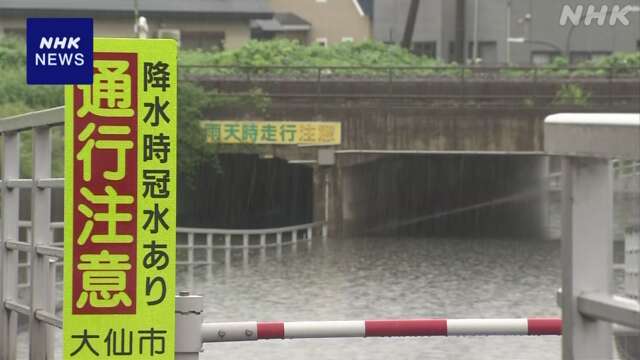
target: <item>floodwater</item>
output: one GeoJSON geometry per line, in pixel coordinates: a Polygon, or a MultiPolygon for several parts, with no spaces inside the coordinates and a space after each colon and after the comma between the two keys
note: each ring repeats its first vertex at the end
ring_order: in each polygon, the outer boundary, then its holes
{"type": "MultiPolygon", "coordinates": [[[[257,253],[249,257],[248,263],[241,261],[241,250],[232,264],[194,269],[192,282],[184,275],[179,281],[180,286],[205,296],[206,321],[273,320],[346,320],[351,319],[436,317],[441,318],[510,318],[534,316],[560,316],[560,310],[555,303],[555,292],[560,286],[560,243],[553,241],[527,240],[395,238],[314,240],[310,247],[300,243],[295,251],[285,248],[279,258],[273,249],[262,258],[257,253]]],[[[253,342],[207,344],[201,359],[436,359],[558,359],[560,355],[560,337],[498,337],[449,338],[396,338],[280,340],[253,342]]]]}
{"type": "MultiPolygon", "coordinates": [[[[231,263],[224,263],[224,251],[214,253],[217,265],[178,268],[178,289],[202,295],[205,299],[205,321],[344,320],[406,318],[513,318],[543,316],[560,316],[560,310],[555,303],[555,292],[560,286],[560,241],[502,239],[361,238],[318,240],[278,249],[253,250],[244,258],[242,250],[232,252],[231,263]]],[[[560,359],[560,336],[494,336],[490,337],[457,337],[276,340],[249,342],[206,344],[200,359],[258,359],[262,360],[289,359],[505,359],[560,359]]],[[[21,332],[18,343],[18,359],[28,359],[27,332],[21,332]]],[[[56,329],[56,359],[61,359],[61,331],[56,329]]]]}
{"type": "MultiPolygon", "coordinates": [[[[561,315],[555,301],[555,294],[561,283],[560,242],[535,239],[387,238],[316,239],[280,249],[253,250],[245,257],[242,250],[232,252],[231,261],[226,264],[224,251],[214,252],[215,265],[178,268],[178,290],[190,290],[205,297],[205,321],[347,320],[403,318],[511,318],[561,315]]],[[[206,344],[200,359],[266,360],[285,359],[469,359],[537,359],[560,359],[560,336],[529,337],[495,336],[490,337],[456,337],[277,340],[250,342],[206,344]]],[[[27,359],[27,333],[21,332],[18,343],[18,359],[27,359]]],[[[56,330],[56,359],[61,359],[61,332],[56,330]]],[[[632,207],[626,206],[624,213],[637,214],[638,204],[635,199],[632,207]]],[[[617,243],[613,257],[620,261],[621,244],[617,243]]],[[[559,206],[551,209],[552,218],[557,218],[559,206]]],[[[617,272],[616,282],[620,293],[621,278],[617,272]]]]}

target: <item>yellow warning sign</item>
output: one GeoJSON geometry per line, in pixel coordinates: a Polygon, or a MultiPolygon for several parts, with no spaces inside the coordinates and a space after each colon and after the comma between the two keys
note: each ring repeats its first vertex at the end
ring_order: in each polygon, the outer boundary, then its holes
{"type": "Polygon", "coordinates": [[[337,122],[304,122],[282,121],[203,121],[202,125],[205,130],[208,143],[231,144],[254,144],[265,145],[269,144],[282,145],[307,144],[312,145],[339,145],[341,141],[341,124],[337,122]]]}
{"type": "Polygon", "coordinates": [[[65,188],[64,359],[174,359],[175,325],[175,289],[177,105],[177,48],[174,40],[94,39],[93,85],[69,85],[65,87],[65,188]]]}

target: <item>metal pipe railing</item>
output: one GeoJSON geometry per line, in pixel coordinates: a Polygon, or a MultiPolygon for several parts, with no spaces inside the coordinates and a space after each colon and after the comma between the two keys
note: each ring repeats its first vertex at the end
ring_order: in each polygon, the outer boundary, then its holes
{"type": "Polygon", "coordinates": [[[614,173],[612,159],[640,160],[640,144],[637,139],[640,128],[640,114],[555,114],[545,119],[545,151],[552,155],[563,156],[562,275],[563,290],[561,298],[563,326],[563,359],[584,358],[612,358],[612,337],[613,332],[612,322],[640,329],[640,305],[618,300],[610,294],[613,287],[611,269],[612,258],[614,173]]]}

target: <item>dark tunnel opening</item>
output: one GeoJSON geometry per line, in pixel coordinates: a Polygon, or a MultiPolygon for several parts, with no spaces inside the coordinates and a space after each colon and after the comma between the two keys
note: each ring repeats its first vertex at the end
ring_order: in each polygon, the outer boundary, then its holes
{"type": "Polygon", "coordinates": [[[186,227],[252,229],[281,227],[313,222],[313,170],[303,165],[290,164],[279,158],[265,159],[253,154],[218,154],[218,166],[213,166],[213,161],[203,163],[195,184],[178,183],[178,225],[186,227]]]}
{"type": "Polygon", "coordinates": [[[463,237],[494,236],[503,237],[535,237],[543,235],[544,227],[541,217],[545,198],[541,177],[544,165],[538,157],[531,156],[439,155],[431,156],[404,155],[385,157],[374,161],[351,167],[344,172],[345,190],[352,194],[343,194],[343,214],[346,218],[344,226],[351,235],[463,237]]]}

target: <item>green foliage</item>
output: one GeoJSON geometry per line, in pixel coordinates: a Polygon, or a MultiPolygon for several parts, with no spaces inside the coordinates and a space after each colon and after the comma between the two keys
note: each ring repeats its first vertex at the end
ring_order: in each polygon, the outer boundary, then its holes
{"type": "Polygon", "coordinates": [[[591,62],[594,66],[612,68],[614,75],[618,74],[631,74],[636,76],[640,76],[640,52],[635,52],[631,53],[616,53],[593,62],[591,62]]]}
{"type": "Polygon", "coordinates": [[[6,37],[1,39],[0,40],[0,64],[11,65],[20,64],[24,65],[26,62],[26,49],[24,43],[24,39],[13,37],[6,37]]]}
{"type": "Polygon", "coordinates": [[[28,112],[32,110],[32,108],[21,101],[13,102],[0,103],[0,119],[2,118],[20,114],[28,112]]]}
{"type": "Polygon", "coordinates": [[[634,76],[640,76],[640,52],[632,53],[617,53],[595,60],[582,62],[574,65],[570,64],[567,58],[563,57],[557,57],[549,64],[544,66],[538,67],[535,71],[531,69],[504,69],[500,71],[501,75],[508,77],[533,77],[534,74],[540,77],[566,77],[570,78],[587,77],[596,77],[619,76],[629,75],[634,76]]]}
{"type": "Polygon", "coordinates": [[[557,105],[578,105],[583,106],[588,105],[591,97],[591,94],[583,89],[581,86],[574,84],[563,84],[560,88],[556,93],[553,103],[557,105]]]}
{"type": "Polygon", "coordinates": [[[219,167],[213,148],[206,143],[205,135],[199,122],[205,118],[204,112],[207,108],[211,94],[198,86],[191,83],[182,83],[178,89],[178,171],[179,178],[182,185],[191,188],[196,184],[195,179],[199,176],[200,168],[204,164],[213,163],[214,166],[219,167]]]}
{"type": "Polygon", "coordinates": [[[365,42],[355,43],[347,42],[339,43],[326,47],[316,44],[307,46],[291,40],[281,39],[270,41],[250,41],[239,49],[220,52],[208,52],[200,50],[189,50],[181,51],[180,58],[181,65],[197,65],[206,67],[188,69],[190,74],[223,74],[266,73],[267,69],[239,69],[235,66],[253,67],[279,67],[279,69],[269,69],[268,73],[281,74],[288,74],[302,76],[317,76],[317,69],[296,69],[296,67],[338,67],[333,69],[329,69],[322,75],[375,75],[386,76],[386,69],[377,69],[377,67],[414,67],[404,70],[411,73],[429,75],[438,72],[432,69],[415,69],[415,67],[443,67],[437,74],[446,76],[448,68],[455,68],[432,58],[416,55],[396,45],[388,45],[378,42],[365,42]],[[209,68],[205,66],[227,66],[235,68],[209,68]],[[350,69],[340,69],[339,67],[359,67],[350,69]]]}
{"type": "Polygon", "coordinates": [[[63,105],[63,88],[60,86],[48,86],[42,85],[32,86],[26,85],[26,52],[24,44],[24,39],[17,39],[8,37],[0,40],[0,71],[3,75],[2,81],[0,81],[0,106],[4,107],[0,109],[4,115],[13,114],[13,110],[21,108],[23,105],[33,109],[41,109],[63,105]]]}

